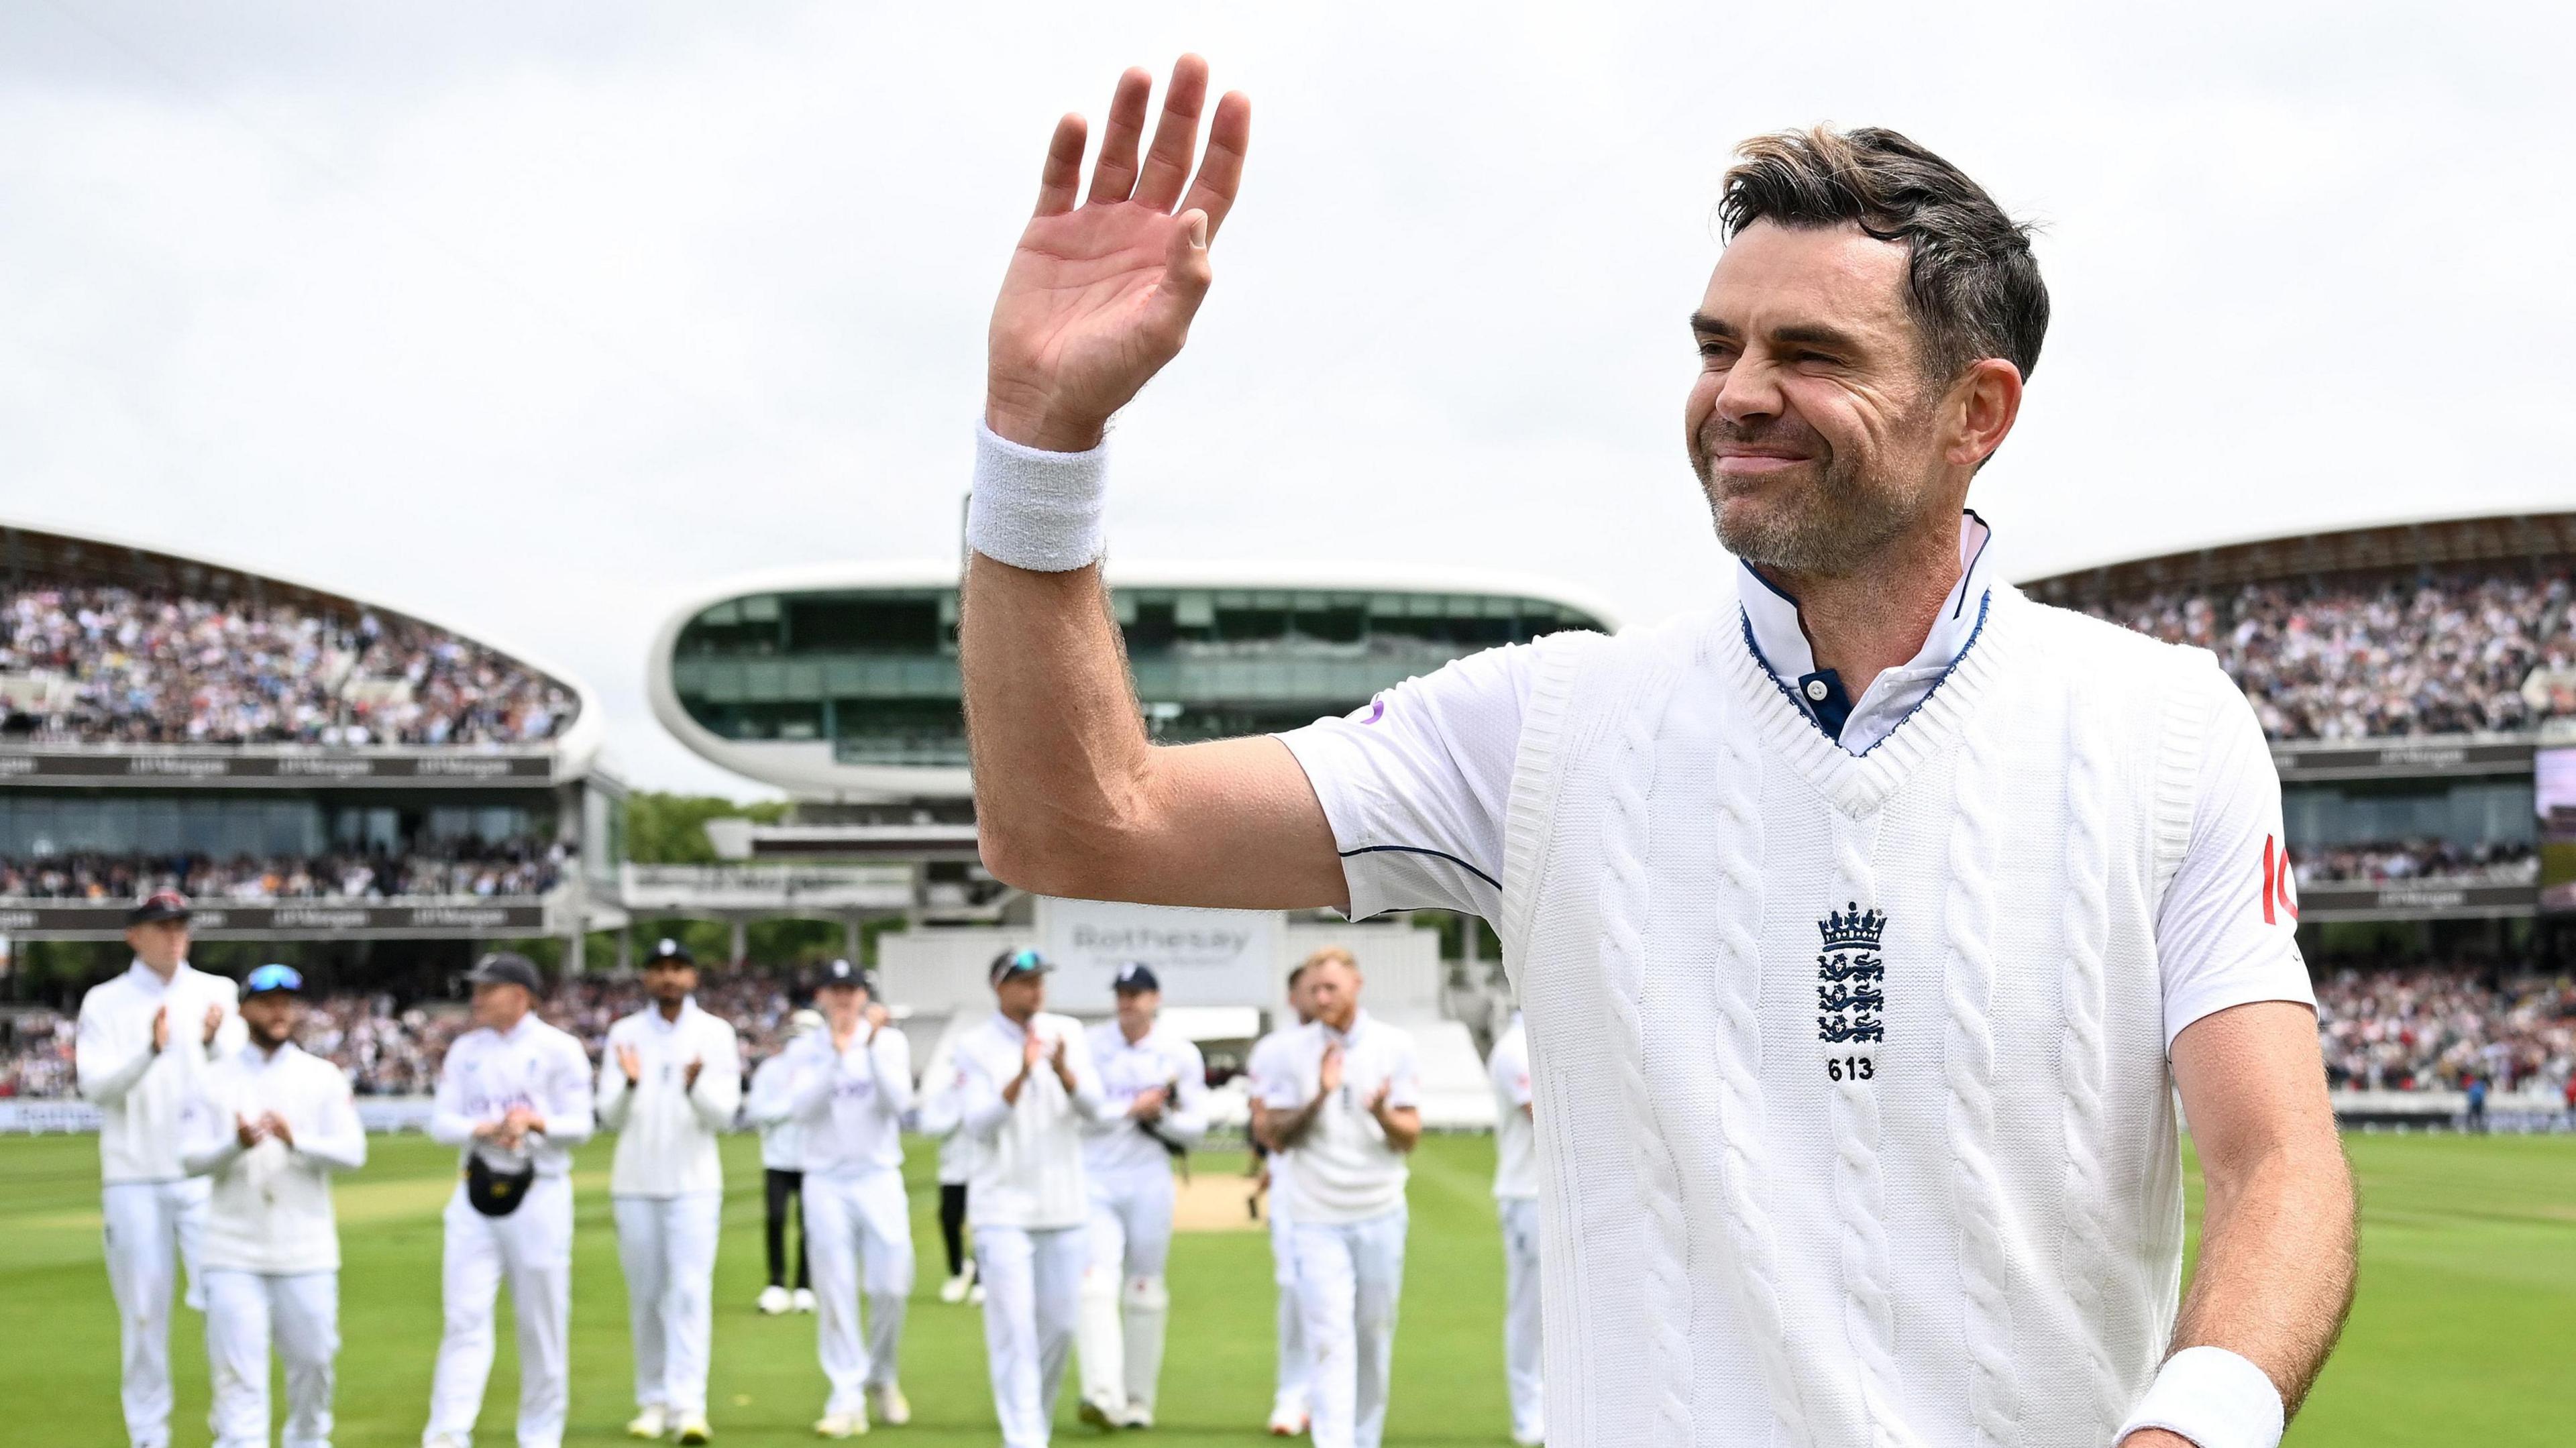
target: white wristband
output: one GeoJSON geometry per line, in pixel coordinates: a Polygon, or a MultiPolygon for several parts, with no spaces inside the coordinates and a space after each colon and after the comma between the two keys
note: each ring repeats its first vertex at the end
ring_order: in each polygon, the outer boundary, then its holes
{"type": "Polygon", "coordinates": [[[2112,1439],[2115,1446],[2140,1429],[2161,1428],[2184,1437],[2200,1448],[2277,1448],[2285,1428],[2284,1405],[2276,1387],[2260,1368],[2239,1354],[2218,1347],[2198,1346],[2181,1350],[2164,1364],[2149,1390],[2112,1439]]]}
{"type": "Polygon", "coordinates": [[[976,462],[966,525],[966,542],[973,550],[1002,563],[1033,571],[1062,573],[1097,563],[1105,551],[1106,442],[1084,452],[1064,453],[1034,449],[1001,438],[978,421],[976,462]]]}

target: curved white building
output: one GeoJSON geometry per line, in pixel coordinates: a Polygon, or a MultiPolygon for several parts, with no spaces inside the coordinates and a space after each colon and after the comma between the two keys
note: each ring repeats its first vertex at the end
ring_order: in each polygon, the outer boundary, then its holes
{"type": "MultiPolygon", "coordinates": [[[[954,563],[817,565],[726,579],[687,598],[658,631],[648,668],[648,697],[659,720],[691,750],[811,804],[960,806],[970,797],[957,656],[958,574],[954,563]]],[[[1480,571],[1359,569],[1326,565],[1112,565],[1112,598],[1149,727],[1169,741],[1274,731],[1358,707],[1378,691],[1482,648],[1568,629],[1611,629],[1611,611],[1582,593],[1533,577],[1480,571]]]]}

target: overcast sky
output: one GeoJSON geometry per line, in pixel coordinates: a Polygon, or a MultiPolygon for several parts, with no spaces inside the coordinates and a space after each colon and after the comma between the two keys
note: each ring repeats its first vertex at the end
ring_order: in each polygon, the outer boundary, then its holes
{"type": "Polygon", "coordinates": [[[991,299],[1057,113],[1098,114],[1118,69],[1196,48],[1256,104],[1251,164],[1190,349],[1121,422],[1111,540],[1124,559],[1433,562],[1531,571],[1583,585],[1637,619],[1682,609],[1727,586],[1677,421],[1695,362],[1685,324],[1715,254],[1709,208],[1734,141],[1814,121],[1896,126],[1957,162],[2032,219],[2057,316],[2016,433],[1974,491],[2014,577],[2177,547],[2404,517],[2576,506],[2569,461],[2576,23],[2568,6],[2245,5],[1275,6],[1061,6],[28,3],[0,12],[0,515],[266,567],[453,624],[578,675],[606,700],[615,765],[642,786],[757,793],[672,743],[641,702],[646,645],[682,594],[766,565],[952,556],[991,299]]]}

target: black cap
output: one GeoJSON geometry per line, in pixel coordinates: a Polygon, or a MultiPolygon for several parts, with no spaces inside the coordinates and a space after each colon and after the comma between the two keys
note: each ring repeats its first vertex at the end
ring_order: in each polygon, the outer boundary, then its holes
{"type": "Polygon", "coordinates": [[[471,984],[514,984],[522,986],[533,995],[542,993],[542,980],[534,964],[525,957],[511,952],[494,952],[481,957],[464,977],[471,984]]]}
{"type": "Polygon", "coordinates": [[[1022,949],[1000,953],[990,965],[989,980],[991,984],[997,986],[1007,979],[1017,975],[1047,973],[1054,969],[1054,965],[1035,949],[1022,949]]]}
{"type": "Polygon", "coordinates": [[[834,987],[851,988],[865,991],[872,996],[876,994],[874,980],[868,972],[847,959],[835,958],[824,965],[817,975],[816,988],[834,987]]]}
{"type": "Polygon", "coordinates": [[[182,920],[188,919],[192,913],[189,900],[177,890],[165,890],[154,891],[136,903],[127,913],[126,922],[129,926],[175,919],[182,920]]]}
{"type": "Polygon", "coordinates": [[[1120,993],[1160,992],[1159,980],[1151,968],[1143,962],[1131,961],[1121,966],[1113,979],[1113,991],[1120,993]]]}
{"type": "Polygon", "coordinates": [[[696,963],[692,954],[676,939],[666,937],[659,939],[646,956],[643,964],[648,967],[657,963],[672,962],[693,967],[696,963]]]}

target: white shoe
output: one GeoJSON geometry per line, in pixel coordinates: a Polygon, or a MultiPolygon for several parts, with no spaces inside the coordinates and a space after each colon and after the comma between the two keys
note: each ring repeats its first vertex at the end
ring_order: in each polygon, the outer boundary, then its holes
{"type": "Polygon", "coordinates": [[[712,1432],[707,1420],[703,1414],[693,1414],[680,1419],[676,1431],[676,1441],[683,1445],[703,1445],[711,1442],[712,1432]]]}
{"type": "Polygon", "coordinates": [[[1526,1436],[1515,1433],[1511,1440],[1517,1448],[1543,1448],[1544,1440],[1543,1433],[1526,1436]]]}
{"type": "Polygon", "coordinates": [[[969,1288],[966,1299],[968,1305],[979,1306],[983,1305],[986,1300],[986,1293],[983,1285],[979,1280],[969,1288]]]}
{"type": "Polygon", "coordinates": [[[757,1311],[765,1315],[781,1315],[790,1311],[792,1300],[788,1291],[783,1286],[771,1285],[762,1290],[756,1300],[757,1311]]]}
{"type": "Polygon", "coordinates": [[[468,1441],[452,1435],[444,1434],[424,1440],[423,1448],[472,1448],[468,1441]]]}
{"type": "Polygon", "coordinates": [[[1130,1399],[1123,1414],[1119,1419],[1119,1426],[1130,1429],[1150,1429],[1155,1425],[1151,1406],[1130,1399]]]}
{"type": "Polygon", "coordinates": [[[869,1423],[863,1411],[858,1413],[828,1414],[814,1423],[813,1430],[816,1436],[828,1439],[847,1439],[865,1435],[869,1430],[869,1423]]]}
{"type": "Polygon", "coordinates": [[[939,1291],[940,1301],[952,1305],[964,1302],[975,1282],[974,1274],[971,1269],[948,1278],[942,1285],[939,1291]]]}
{"type": "Polygon", "coordinates": [[[1081,1422],[1097,1428],[1110,1429],[1117,1427],[1124,1415],[1124,1406],[1113,1402],[1104,1397],[1085,1397],[1077,1404],[1077,1417],[1081,1422]]]}
{"type": "Polygon", "coordinates": [[[794,1312],[810,1314],[817,1312],[817,1300],[811,1289],[801,1288],[795,1291],[792,1298],[792,1304],[794,1312]]]}
{"type": "Polygon", "coordinates": [[[668,1428],[665,1409],[659,1406],[646,1406],[624,1426],[628,1436],[639,1439],[656,1440],[664,1436],[668,1428]]]}
{"type": "Polygon", "coordinates": [[[907,1425],[912,1420],[908,1400],[897,1384],[889,1383],[870,1387],[867,1394],[876,1419],[889,1426],[899,1427],[907,1425]]]}
{"type": "Polygon", "coordinates": [[[1290,1437],[1302,1435],[1308,1431],[1309,1421],[1307,1413],[1299,1406],[1289,1401],[1276,1404],[1267,1424],[1268,1435],[1276,1437],[1290,1437]]]}

